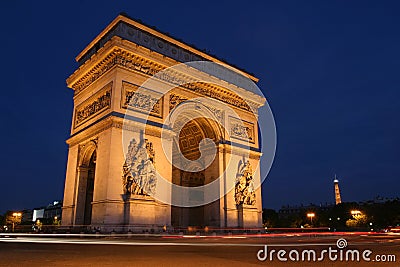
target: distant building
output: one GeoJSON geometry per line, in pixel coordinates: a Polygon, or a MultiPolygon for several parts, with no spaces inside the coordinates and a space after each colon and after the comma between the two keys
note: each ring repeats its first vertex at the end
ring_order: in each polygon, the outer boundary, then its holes
{"type": "Polygon", "coordinates": [[[26,209],[22,211],[22,215],[21,222],[23,223],[27,223],[32,222],[33,214],[33,210],[30,209],[26,209]]]}
{"type": "Polygon", "coordinates": [[[61,219],[62,209],[62,202],[58,201],[54,201],[53,203],[48,205],[44,210],[43,218],[46,219],[52,219],[52,220],[57,217],[58,221],[59,220],[61,219]]]}
{"type": "Polygon", "coordinates": [[[24,216],[32,222],[37,222],[35,221],[40,220],[53,221],[56,216],[58,221],[59,220],[61,219],[62,209],[62,202],[58,201],[54,201],[54,202],[44,207],[34,208],[36,209],[30,210],[24,210],[23,215],[23,222],[24,220],[24,216]]]}
{"type": "Polygon", "coordinates": [[[44,208],[37,208],[39,209],[34,209],[33,211],[32,222],[34,222],[38,220],[38,219],[42,219],[44,214],[44,208]]]}

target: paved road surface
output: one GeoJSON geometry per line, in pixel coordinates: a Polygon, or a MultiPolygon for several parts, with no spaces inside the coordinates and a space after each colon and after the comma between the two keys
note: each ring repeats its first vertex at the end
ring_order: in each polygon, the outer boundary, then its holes
{"type": "Polygon", "coordinates": [[[347,240],[347,245],[342,251],[358,249],[360,253],[367,249],[373,251],[369,257],[371,261],[367,262],[362,259],[358,262],[354,261],[330,261],[326,253],[323,262],[302,261],[298,262],[292,261],[282,262],[278,260],[275,251],[272,262],[268,259],[264,261],[257,260],[257,253],[267,245],[269,253],[273,249],[277,251],[282,249],[286,251],[286,259],[291,250],[298,250],[300,254],[304,250],[315,250],[318,258],[322,250],[330,248],[338,249],[336,242],[341,236],[317,236],[243,237],[216,238],[212,237],[146,237],[124,238],[118,237],[86,238],[40,237],[26,237],[0,238],[0,266],[319,266],[393,266],[400,267],[400,236],[380,235],[362,235],[353,236],[342,236],[347,240]],[[376,255],[396,255],[396,262],[379,263],[374,260],[376,255]]]}

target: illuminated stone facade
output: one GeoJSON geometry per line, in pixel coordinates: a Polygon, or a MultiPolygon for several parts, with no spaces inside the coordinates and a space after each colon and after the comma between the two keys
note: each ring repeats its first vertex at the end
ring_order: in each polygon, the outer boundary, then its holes
{"type": "MultiPolygon", "coordinates": [[[[173,84],[185,79],[185,83],[164,94],[148,89],[137,91],[144,81],[158,72],[179,63],[199,60],[222,63],[217,59],[125,16],[120,15],[79,54],[76,59],[80,66],[67,80],[68,87],[74,90],[74,110],[70,137],[67,141],[69,148],[63,206],[63,225],[70,226],[84,225],[98,229],[121,231],[151,229],[158,231],[165,228],[210,227],[218,228],[233,227],[256,228],[261,226],[261,189],[253,187],[253,181],[260,181],[258,136],[257,115],[252,112],[264,104],[265,99],[246,89],[246,80],[231,74],[233,80],[223,86],[197,82],[187,74],[164,75],[160,78],[163,82],[173,84]],[[220,177],[219,187],[226,187],[229,180],[232,190],[214,202],[198,207],[176,207],[153,198],[152,194],[158,191],[156,171],[174,184],[191,187],[202,186],[220,177]],[[178,143],[161,143],[161,128],[169,114],[183,102],[199,97],[204,97],[215,100],[217,104],[199,104],[197,111],[209,114],[213,119],[197,119],[185,124],[176,139],[178,143]],[[168,161],[165,150],[173,160],[178,160],[175,151],[180,150],[187,159],[199,158],[199,143],[205,138],[210,138],[217,148],[217,152],[210,166],[203,170],[194,164],[189,171],[179,170],[168,161]],[[126,151],[123,150],[123,131],[131,131],[133,136],[126,151]],[[137,130],[136,125],[143,123],[143,113],[149,113],[145,134],[137,130]],[[240,120],[228,116],[225,110],[227,106],[241,116],[240,120]],[[250,144],[251,148],[245,159],[241,146],[242,142],[250,144]],[[128,109],[134,116],[131,123],[124,123],[124,116],[128,109]],[[247,101],[231,91],[233,87],[242,89],[247,101]],[[235,168],[227,167],[227,161],[233,161],[235,168]],[[220,130],[219,124],[226,128],[227,134],[220,130]]],[[[257,78],[235,68],[229,67],[255,82],[257,78]]],[[[175,197],[172,189],[171,198],[175,197]]]]}

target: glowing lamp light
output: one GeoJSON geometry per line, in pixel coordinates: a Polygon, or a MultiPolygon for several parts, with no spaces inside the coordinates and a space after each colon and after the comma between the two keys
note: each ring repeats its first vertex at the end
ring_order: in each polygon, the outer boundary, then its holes
{"type": "Polygon", "coordinates": [[[357,210],[351,210],[351,215],[360,215],[361,213],[361,211],[357,210]]]}
{"type": "Polygon", "coordinates": [[[309,213],[307,213],[307,217],[310,218],[311,223],[311,225],[314,217],[315,217],[315,213],[311,212],[309,213]]]}

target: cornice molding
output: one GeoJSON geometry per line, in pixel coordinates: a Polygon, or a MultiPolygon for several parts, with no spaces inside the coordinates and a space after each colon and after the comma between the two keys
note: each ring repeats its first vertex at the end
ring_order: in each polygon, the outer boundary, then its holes
{"type": "Polygon", "coordinates": [[[262,152],[255,151],[253,150],[249,150],[248,148],[244,148],[239,146],[234,143],[231,143],[227,144],[220,144],[218,145],[218,149],[219,153],[229,153],[235,155],[241,156],[245,156],[250,158],[259,160],[262,155],[262,152]]]}
{"type": "MultiPolygon", "coordinates": [[[[98,122],[95,123],[86,129],[74,135],[65,142],[71,147],[86,141],[87,140],[97,138],[100,133],[112,127],[134,132],[140,132],[144,123],[142,122],[133,121],[122,118],[115,116],[111,116],[104,118],[100,118],[98,122]]],[[[161,131],[164,130],[166,138],[170,138],[175,135],[171,130],[165,129],[155,126],[150,125],[146,125],[145,129],[145,134],[150,136],[161,137],[161,131]]]]}

